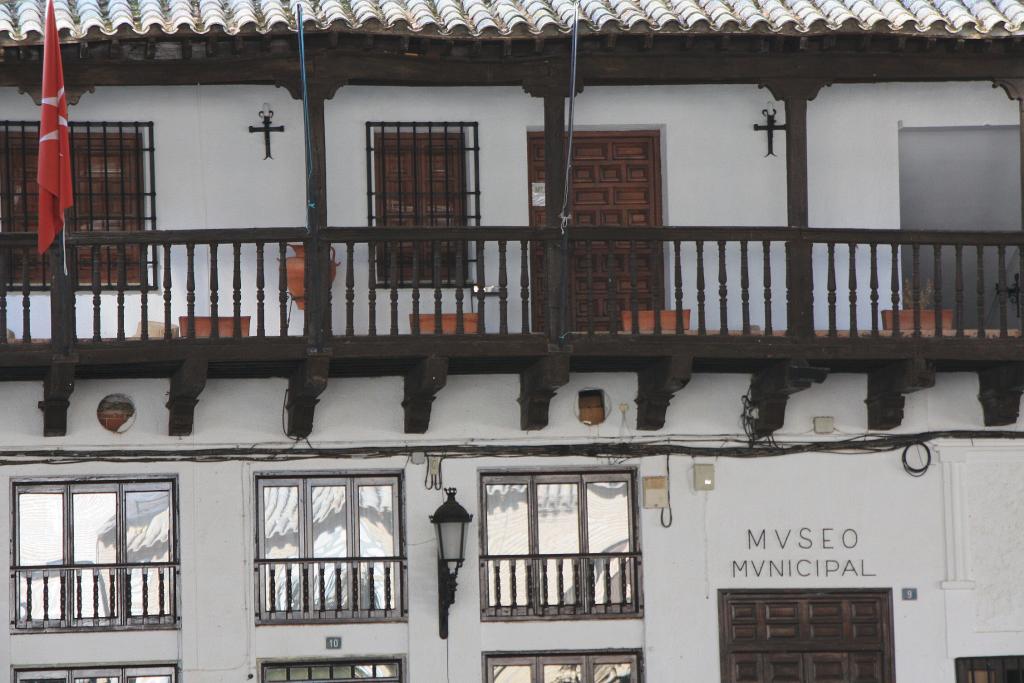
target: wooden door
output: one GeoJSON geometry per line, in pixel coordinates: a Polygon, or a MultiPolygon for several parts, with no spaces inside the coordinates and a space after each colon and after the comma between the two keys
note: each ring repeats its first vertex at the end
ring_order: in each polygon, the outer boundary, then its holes
{"type": "MultiPolygon", "coordinates": [[[[575,132],[571,196],[572,226],[620,226],[626,236],[630,228],[662,225],[659,131],[575,132]]],[[[664,296],[661,246],[624,239],[613,243],[573,244],[568,269],[569,323],[572,330],[588,329],[592,321],[594,330],[608,330],[610,326],[609,279],[615,290],[615,311],[629,311],[633,295],[633,278],[635,272],[635,298],[639,309],[652,309],[655,298],[664,296]],[[613,278],[609,277],[609,250],[612,262],[613,278]]],[[[542,329],[545,294],[540,248],[534,248],[531,260],[534,329],[542,329]]],[[[530,190],[545,181],[543,133],[530,133],[528,138],[530,190]]],[[[530,191],[531,227],[545,226],[545,206],[537,199],[543,195],[530,191]]]]}
{"type": "Polygon", "coordinates": [[[719,598],[719,610],[723,682],[728,683],[891,683],[893,679],[891,592],[885,590],[815,591],[779,590],[775,591],[721,591],[719,598]]]}

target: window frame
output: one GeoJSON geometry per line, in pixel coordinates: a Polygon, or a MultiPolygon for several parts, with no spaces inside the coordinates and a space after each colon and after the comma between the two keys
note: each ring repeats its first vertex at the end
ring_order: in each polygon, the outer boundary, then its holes
{"type": "MultiPolygon", "coordinates": [[[[78,618],[89,623],[75,624],[72,607],[67,606],[65,618],[35,619],[20,620],[20,577],[10,582],[12,634],[40,632],[69,632],[178,629],[181,622],[180,597],[180,578],[179,499],[176,475],[155,475],[127,478],[110,477],[26,478],[13,478],[10,483],[11,501],[11,545],[10,560],[12,577],[37,565],[22,565],[20,542],[20,494],[61,494],[62,558],[60,565],[47,566],[55,570],[91,570],[100,565],[75,562],[74,531],[74,495],[85,493],[113,493],[116,497],[116,537],[115,541],[116,567],[168,567],[169,602],[166,606],[168,613],[164,615],[133,616],[125,613],[125,583],[118,583],[116,594],[117,614],[115,623],[96,624],[97,616],[78,618]],[[168,493],[170,506],[168,542],[168,560],[160,562],[128,562],[127,557],[127,532],[124,500],[129,493],[163,491],[168,493]],[[159,623],[145,620],[155,618],[164,619],[159,623]]],[[[74,587],[69,580],[64,588],[70,606],[74,587]]],[[[65,596],[59,595],[53,600],[60,600],[65,596]]]]}
{"type": "Polygon", "coordinates": [[[572,663],[576,660],[581,664],[583,678],[582,683],[593,683],[593,674],[594,666],[604,663],[619,663],[625,658],[631,658],[634,670],[631,683],[643,683],[644,679],[643,652],[638,649],[621,649],[610,648],[595,650],[560,650],[517,652],[486,652],[482,653],[484,683],[495,683],[493,675],[493,665],[500,664],[531,666],[533,683],[543,683],[543,666],[547,664],[572,663]]]}
{"type": "Polygon", "coordinates": [[[406,665],[404,657],[383,655],[379,657],[358,657],[333,659],[329,658],[321,659],[303,659],[294,661],[282,660],[265,660],[259,662],[260,678],[260,683],[274,683],[267,680],[267,669],[295,667],[340,666],[350,666],[388,664],[395,665],[398,670],[398,676],[387,678],[351,678],[350,681],[382,681],[386,683],[404,683],[406,673],[406,665]]]}
{"type": "Polygon", "coordinates": [[[487,485],[492,484],[527,484],[528,525],[530,538],[528,555],[544,555],[539,550],[536,490],[536,484],[555,484],[576,483],[580,484],[578,529],[580,550],[576,554],[581,555],[590,554],[589,544],[586,496],[586,486],[590,483],[612,481],[626,481],[629,501],[629,518],[630,547],[627,552],[641,554],[639,519],[636,491],[637,469],[630,468],[573,469],[563,470],[552,469],[526,470],[520,471],[510,470],[480,471],[479,476],[479,487],[481,518],[479,526],[480,557],[489,556],[487,540],[487,485]]]}
{"type": "Polygon", "coordinates": [[[576,467],[480,470],[478,481],[479,508],[482,514],[479,525],[480,609],[481,621],[548,621],[552,620],[631,619],[643,617],[642,550],[637,489],[638,469],[634,466],[587,468],[576,467]],[[633,611],[588,611],[585,603],[580,610],[568,613],[549,605],[529,605],[509,606],[487,604],[490,593],[488,562],[490,557],[506,557],[502,554],[490,555],[488,543],[487,486],[493,484],[527,484],[527,494],[529,549],[522,557],[567,556],[587,557],[594,554],[589,547],[588,518],[586,498],[587,485],[592,482],[623,481],[627,485],[630,546],[623,554],[636,556],[635,571],[630,587],[635,607],[633,611]],[[579,485],[578,520],[579,550],[575,553],[540,553],[538,511],[536,489],[539,484],[559,484],[574,483],[579,485]]]}
{"type": "MultiPolygon", "coordinates": [[[[257,626],[290,624],[369,623],[404,622],[408,619],[408,571],[406,549],[406,534],[404,473],[399,471],[335,472],[313,471],[293,472],[259,472],[254,475],[254,497],[255,517],[254,534],[255,622],[257,626]],[[301,616],[280,618],[268,617],[263,605],[261,566],[275,561],[280,564],[318,562],[322,563],[373,560],[377,557],[358,553],[361,542],[359,519],[358,488],[364,485],[388,485],[393,487],[392,500],[396,528],[394,537],[397,547],[393,555],[380,556],[380,562],[393,562],[401,573],[393,587],[398,593],[394,609],[363,610],[358,607],[343,611],[351,612],[354,616],[304,618],[302,607],[295,611],[301,616]],[[312,553],[313,544],[311,511],[308,506],[314,486],[346,485],[346,536],[347,552],[345,557],[314,557],[312,553]],[[299,517],[298,521],[299,553],[297,558],[266,558],[265,546],[264,490],[268,487],[298,486],[299,492],[299,517]],[[358,612],[368,612],[364,615],[355,616],[358,612]],[[379,611],[383,616],[372,614],[379,611]]],[[[314,597],[307,611],[313,612],[314,597]]]]}
{"type": "Polygon", "coordinates": [[[1010,663],[1016,667],[1013,672],[1019,674],[1020,680],[1024,681],[1024,654],[1018,655],[957,657],[955,661],[955,669],[956,683],[1007,683],[1007,667],[1010,663]],[[975,667],[979,665],[985,665],[985,670],[981,671],[975,667]],[[985,675],[981,677],[977,676],[979,672],[985,675]],[[994,664],[994,668],[989,667],[994,664]]]}
{"type": "MultiPolygon", "coordinates": [[[[71,233],[131,233],[155,230],[157,226],[154,121],[70,121],[71,166],[76,179],[75,204],[70,210],[66,224],[71,233]],[[131,159],[126,173],[120,173],[120,188],[105,189],[118,182],[115,178],[104,185],[104,192],[95,192],[92,167],[88,164],[82,178],[78,164],[89,162],[94,154],[103,160],[104,169],[108,169],[110,156],[117,155],[119,169],[126,169],[124,159],[131,159]],[[108,206],[115,199],[121,209],[120,213],[107,209],[98,217],[94,215],[95,204],[108,206]],[[128,217],[127,204],[136,204],[137,210],[128,217]],[[105,224],[105,228],[97,230],[91,226],[97,223],[105,224]],[[79,231],[78,226],[90,223],[90,229],[79,231]],[[120,223],[122,229],[109,229],[114,222],[120,223]],[[133,230],[124,230],[124,225],[138,225],[133,230]],[[135,190],[128,192],[126,184],[135,185],[135,190]]],[[[26,205],[23,216],[6,216],[4,210],[10,208],[13,214],[14,203],[6,190],[19,180],[30,184],[35,182],[34,168],[23,168],[36,153],[26,154],[24,150],[34,146],[39,134],[39,121],[0,120],[0,233],[33,235],[38,231],[37,218],[26,205]],[[17,178],[10,177],[16,165],[24,174],[17,178]],[[20,164],[11,163],[12,156],[20,151],[20,164]],[[10,144],[9,139],[17,139],[17,145],[10,144]]],[[[96,246],[78,252],[78,266],[72,274],[76,291],[90,291],[94,267],[99,269],[101,290],[118,289],[119,269],[118,248],[113,246],[96,246]],[[91,265],[98,254],[100,264],[91,265]]],[[[10,254],[7,269],[8,287],[40,291],[49,290],[49,262],[32,253],[10,254]]],[[[158,277],[156,248],[128,244],[125,248],[125,290],[131,291],[155,287],[158,277]]]]}
{"type": "MultiPolygon", "coordinates": [[[[481,223],[480,152],[479,123],[474,121],[366,121],[367,221],[370,228],[411,227],[403,219],[402,201],[405,190],[398,188],[398,223],[393,223],[387,209],[389,180],[387,170],[388,152],[394,151],[394,160],[398,167],[397,182],[403,184],[402,168],[403,153],[411,154],[413,170],[411,196],[413,208],[412,223],[425,228],[422,240],[414,240],[371,244],[370,267],[370,285],[382,289],[417,289],[434,287],[431,239],[431,226],[441,230],[457,226],[476,227],[481,223]],[[434,154],[434,139],[438,138],[437,148],[444,151],[446,173],[442,195],[446,206],[456,197],[460,207],[442,220],[433,209],[434,198],[433,179],[429,172],[430,159],[434,154]],[[449,168],[457,169],[457,181],[462,188],[448,189],[449,168]],[[423,194],[431,199],[430,209],[416,220],[424,199],[423,194]],[[396,268],[398,281],[393,283],[390,272],[393,263],[396,268]],[[424,159],[428,165],[426,177],[419,171],[424,159]],[[393,258],[394,253],[388,246],[393,244],[398,245],[398,256],[393,258]],[[413,254],[419,254],[418,269],[413,266],[413,254]],[[454,150],[449,164],[449,148],[454,150]],[[421,190],[421,183],[429,189],[425,192],[421,190]]],[[[477,252],[476,243],[440,240],[435,251],[439,262],[437,286],[441,289],[466,288],[475,285],[477,252]],[[458,265],[461,260],[461,279],[458,265]]]]}
{"type": "Polygon", "coordinates": [[[149,665],[127,664],[116,664],[112,665],[91,665],[79,667],[12,667],[12,682],[17,683],[27,682],[39,679],[28,677],[34,674],[38,676],[50,676],[58,679],[63,678],[64,683],[73,683],[76,677],[99,677],[105,675],[116,675],[121,683],[127,683],[128,677],[133,676],[152,676],[169,675],[172,683],[177,683],[180,679],[180,670],[178,664],[157,664],[149,665]],[[22,674],[28,675],[23,678],[22,674]]]}

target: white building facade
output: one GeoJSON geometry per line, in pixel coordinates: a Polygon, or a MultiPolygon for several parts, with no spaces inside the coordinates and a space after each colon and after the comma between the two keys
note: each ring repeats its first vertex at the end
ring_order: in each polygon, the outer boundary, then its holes
{"type": "MultiPolygon", "coordinates": [[[[1019,420],[994,427],[980,400],[979,371],[1016,372],[1017,315],[1007,303],[1020,248],[998,246],[1002,275],[985,261],[981,319],[974,323],[975,282],[967,290],[884,246],[851,250],[846,239],[812,246],[812,325],[824,348],[839,338],[851,348],[810,362],[829,373],[783,393],[783,424],[749,443],[743,416],[760,368],[699,361],[671,391],[661,429],[638,428],[643,371],[593,353],[553,386],[545,424],[523,430],[521,366],[460,366],[424,396],[411,391],[407,365],[335,371],[313,398],[311,432],[294,436],[289,368],[237,374],[229,365],[260,362],[197,344],[204,365],[189,435],[168,435],[167,410],[182,390],[162,351],[130,373],[76,372],[64,435],[43,437],[39,378],[4,363],[0,452],[1,574],[10,578],[0,604],[11,625],[0,631],[0,677],[10,680],[245,681],[559,682],[870,681],[997,683],[1024,681],[1024,511],[1019,420]],[[947,359],[930,340],[869,365],[848,330],[867,332],[911,278],[935,279],[939,299],[966,298],[968,341],[986,329],[1000,350],[984,368],[971,363],[967,343],[947,359]],[[450,486],[472,517],[445,640],[438,637],[437,541],[430,518],[450,486]],[[892,429],[878,429],[864,404],[881,372],[939,358],[933,383],[901,384],[902,415],[892,429]],[[113,433],[97,417],[97,407],[112,394],[129,397],[132,418],[113,433]],[[426,400],[426,431],[409,429],[409,406],[426,400]]],[[[909,230],[920,204],[943,195],[989,223],[1020,216],[1020,178],[1001,173],[1020,161],[1019,150],[999,145],[1020,126],[1020,103],[986,79],[922,83],[834,83],[806,102],[806,225],[812,228],[909,230]],[[975,134],[984,146],[977,171],[955,146],[975,134]],[[985,194],[1001,181],[1017,193],[985,194]],[[962,176],[942,164],[961,158],[962,176]]],[[[277,228],[306,225],[302,104],[274,85],[133,85],[98,85],[69,110],[72,122],[150,123],[149,226],[160,230],[277,228]],[[268,160],[256,113],[266,102],[274,113],[268,160]]],[[[586,85],[575,101],[575,130],[596,136],[643,132],[654,142],[656,178],[648,203],[665,226],[793,226],[785,132],[775,132],[775,156],[766,156],[763,109],[785,106],[757,84],[586,85]]],[[[326,227],[387,222],[377,198],[389,185],[372,153],[375,121],[439,128],[472,125],[472,143],[456,149],[472,198],[450,222],[489,227],[536,225],[547,188],[532,169],[530,135],[544,132],[544,106],[517,86],[421,87],[345,84],[323,105],[326,227]]],[[[249,315],[247,335],[301,342],[305,317],[290,297],[284,326],[278,319],[279,255],[274,239],[259,253],[249,237],[242,247],[196,245],[193,273],[180,242],[157,254],[150,289],[82,286],[74,293],[77,340],[112,340],[109,368],[148,322],[170,320],[186,338],[187,317],[211,313],[210,292],[228,322],[249,315]]],[[[369,243],[336,239],[328,315],[336,337],[381,334],[381,345],[416,336],[415,313],[465,308],[489,330],[540,326],[518,303],[539,266],[516,236],[467,247],[488,274],[460,287],[373,285],[430,264],[382,257],[369,243]]],[[[662,285],[655,311],[683,300],[690,330],[722,331],[786,329],[789,268],[782,241],[728,244],[713,236],[702,249],[665,241],[651,265],[662,285]]],[[[51,298],[11,259],[5,316],[13,348],[51,337],[51,298]]],[[[0,86],[0,117],[10,126],[39,117],[32,98],[0,86]]],[[[435,337],[423,357],[445,356],[445,337],[435,337]]],[[[794,357],[773,349],[757,362],[794,357]]]]}

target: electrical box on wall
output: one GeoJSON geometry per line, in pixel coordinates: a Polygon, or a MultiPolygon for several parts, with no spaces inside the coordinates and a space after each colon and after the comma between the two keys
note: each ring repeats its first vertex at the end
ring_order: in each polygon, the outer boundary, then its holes
{"type": "Polygon", "coordinates": [[[668,507],[668,481],[666,476],[649,476],[643,478],[643,505],[645,509],[663,509],[668,507]]]}
{"type": "Polygon", "coordinates": [[[713,464],[699,463],[695,463],[693,467],[693,485],[695,491],[710,491],[715,489],[715,472],[713,464]]]}

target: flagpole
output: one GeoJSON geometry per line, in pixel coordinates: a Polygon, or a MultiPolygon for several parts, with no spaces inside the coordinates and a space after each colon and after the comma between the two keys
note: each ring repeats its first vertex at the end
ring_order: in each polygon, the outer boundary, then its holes
{"type": "Polygon", "coordinates": [[[298,42],[300,65],[301,89],[303,114],[306,181],[305,187],[306,193],[306,226],[308,234],[313,232],[313,218],[316,208],[316,203],[313,193],[313,173],[309,109],[304,27],[303,7],[301,3],[297,4],[298,42]]]}

